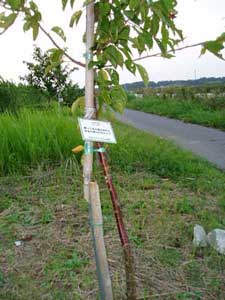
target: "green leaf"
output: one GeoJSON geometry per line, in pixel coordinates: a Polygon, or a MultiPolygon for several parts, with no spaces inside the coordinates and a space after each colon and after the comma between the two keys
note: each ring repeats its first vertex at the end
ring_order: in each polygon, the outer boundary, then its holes
{"type": "Polygon", "coordinates": [[[225,32],[223,33],[216,39],[218,42],[225,43],[225,32]]]}
{"type": "Polygon", "coordinates": [[[140,11],[143,22],[145,22],[148,17],[149,7],[150,6],[146,3],[143,3],[140,7],[140,11]]]}
{"type": "Polygon", "coordinates": [[[138,6],[139,8],[140,2],[136,0],[130,0],[129,2],[129,6],[131,10],[135,10],[138,6]]]}
{"type": "Polygon", "coordinates": [[[85,99],[83,95],[82,97],[80,97],[74,101],[71,107],[71,112],[74,113],[76,112],[78,108],[82,108],[84,107],[85,99]]]}
{"type": "Polygon", "coordinates": [[[127,99],[127,95],[125,91],[122,87],[118,85],[118,86],[113,87],[110,94],[111,94],[112,103],[111,105],[114,110],[120,113],[123,113],[124,110],[126,105],[127,99]]]}
{"type": "Polygon", "coordinates": [[[26,21],[23,26],[23,30],[24,32],[28,31],[31,27],[31,22],[30,21],[26,21]]]}
{"type": "Polygon", "coordinates": [[[62,7],[64,11],[68,2],[68,0],[61,0],[62,2],[62,7]]]}
{"type": "Polygon", "coordinates": [[[145,43],[148,47],[150,49],[152,49],[153,45],[153,40],[151,34],[145,31],[144,31],[142,35],[143,38],[145,43]]]}
{"type": "Polygon", "coordinates": [[[128,59],[130,60],[126,60],[125,63],[126,67],[131,73],[135,74],[136,72],[136,64],[134,64],[132,60],[128,59]]]}
{"type": "Polygon", "coordinates": [[[151,21],[151,32],[153,36],[156,36],[159,30],[159,27],[160,19],[154,14],[151,21]]]}
{"type": "Polygon", "coordinates": [[[102,89],[99,96],[101,96],[104,102],[104,103],[109,104],[111,104],[112,100],[111,102],[110,94],[108,90],[104,89],[103,91],[102,89]]]}
{"type": "Polygon", "coordinates": [[[167,49],[168,42],[169,38],[169,33],[167,29],[166,28],[165,24],[163,24],[161,29],[162,39],[163,48],[167,49]]]}
{"type": "Polygon", "coordinates": [[[136,45],[139,52],[140,53],[142,53],[145,49],[146,51],[145,44],[145,40],[141,34],[138,35],[140,36],[138,36],[136,45]]]}
{"type": "Polygon", "coordinates": [[[101,69],[100,71],[99,69],[98,75],[98,79],[100,79],[100,81],[108,81],[109,80],[109,76],[107,71],[103,69],[101,69]]]}
{"type": "Polygon", "coordinates": [[[71,9],[72,8],[73,8],[75,1],[76,0],[70,0],[71,9]]]}
{"type": "Polygon", "coordinates": [[[82,14],[82,11],[80,10],[78,11],[76,11],[71,17],[69,26],[71,27],[75,26],[74,25],[75,22],[76,24],[77,25],[79,21],[82,14]]]}
{"type": "Polygon", "coordinates": [[[20,6],[21,4],[21,0],[7,0],[7,2],[11,7],[13,10],[17,10],[20,6]]]}
{"type": "Polygon", "coordinates": [[[157,44],[160,49],[163,55],[164,54],[165,54],[167,50],[161,40],[157,38],[155,38],[155,40],[157,43],[157,44]]]}
{"type": "Polygon", "coordinates": [[[122,30],[119,34],[118,38],[120,39],[118,40],[128,40],[129,36],[130,30],[129,26],[127,26],[123,29],[122,30]]]}
{"type": "MultiPolygon", "coordinates": [[[[124,10],[123,13],[126,17],[130,19],[134,24],[140,25],[141,21],[139,18],[139,7],[137,10],[131,9],[133,10],[129,9],[131,10],[124,10]]],[[[139,2],[138,5],[140,5],[139,2]]]]}
{"type": "Polygon", "coordinates": [[[207,50],[219,58],[223,60],[223,57],[221,53],[219,52],[224,49],[223,42],[221,42],[217,40],[213,41],[209,41],[204,43],[204,46],[201,52],[201,54],[205,54],[205,53],[207,50]]]}
{"type": "Polygon", "coordinates": [[[124,11],[124,13],[129,19],[133,19],[135,15],[135,13],[131,10],[128,10],[124,11]]]}
{"type": "Polygon", "coordinates": [[[39,33],[39,24],[37,23],[32,26],[33,32],[33,40],[35,41],[36,40],[39,33]]]}
{"type": "Polygon", "coordinates": [[[109,46],[105,49],[104,54],[106,54],[109,61],[116,67],[118,65],[120,65],[122,67],[124,61],[123,56],[121,53],[115,46],[111,45],[109,46]]]}
{"type": "Polygon", "coordinates": [[[7,16],[6,17],[4,13],[1,13],[0,16],[0,28],[4,28],[4,30],[7,30],[15,21],[17,17],[17,15],[18,14],[14,13],[11,14],[7,16]]]}
{"type": "Polygon", "coordinates": [[[111,77],[111,80],[114,85],[119,85],[119,75],[117,71],[112,69],[110,73],[111,77]]]}
{"type": "Polygon", "coordinates": [[[33,1],[31,1],[29,2],[31,10],[34,10],[32,11],[36,12],[38,11],[38,7],[36,3],[33,1]]]}
{"type": "Polygon", "coordinates": [[[147,86],[148,82],[149,82],[149,78],[148,74],[146,70],[142,65],[138,64],[136,64],[138,70],[140,74],[145,85],[147,86]]]}
{"type": "Polygon", "coordinates": [[[101,3],[100,1],[99,6],[99,10],[101,17],[103,16],[107,16],[110,12],[110,10],[111,8],[109,3],[101,3]]]}
{"type": "Polygon", "coordinates": [[[133,53],[131,53],[129,48],[128,47],[123,45],[122,47],[118,47],[121,52],[123,52],[123,53],[129,61],[130,59],[131,61],[131,54],[133,53]]]}
{"type": "Polygon", "coordinates": [[[56,33],[60,38],[61,36],[61,40],[62,38],[65,43],[66,41],[66,37],[64,33],[63,29],[62,29],[58,26],[56,26],[51,29],[51,30],[56,33]]]}

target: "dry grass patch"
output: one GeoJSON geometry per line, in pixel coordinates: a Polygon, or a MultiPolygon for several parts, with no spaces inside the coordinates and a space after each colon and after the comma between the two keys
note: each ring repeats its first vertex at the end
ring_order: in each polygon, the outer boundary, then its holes
{"type": "MultiPolygon", "coordinates": [[[[9,177],[1,178],[1,207],[0,220],[1,246],[0,299],[9,300],[63,299],[67,300],[78,299],[93,300],[98,299],[98,288],[88,217],[88,206],[82,197],[81,175],[75,169],[60,167],[45,171],[39,170],[31,177],[9,177]],[[16,240],[24,240],[20,247],[15,246],[16,240]]],[[[223,300],[225,295],[225,259],[211,249],[194,249],[192,245],[192,234],[194,224],[199,223],[211,230],[216,225],[222,227],[224,220],[224,212],[217,204],[217,198],[210,195],[203,195],[180,187],[170,180],[161,178],[149,172],[139,172],[131,174],[121,173],[117,169],[114,173],[115,181],[121,200],[122,208],[134,251],[137,272],[138,294],[141,299],[223,300]]],[[[108,193],[100,173],[95,173],[100,185],[104,219],[105,236],[111,273],[115,295],[115,299],[123,299],[125,295],[125,281],[122,260],[122,253],[108,193]]]]}

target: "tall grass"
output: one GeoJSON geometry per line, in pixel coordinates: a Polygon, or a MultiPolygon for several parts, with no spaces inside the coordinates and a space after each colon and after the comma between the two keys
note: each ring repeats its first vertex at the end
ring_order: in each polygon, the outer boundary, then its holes
{"type": "Polygon", "coordinates": [[[0,116],[0,173],[3,174],[15,172],[16,173],[24,172],[28,166],[31,167],[48,162],[54,162],[62,160],[70,156],[73,147],[81,142],[80,136],[75,119],[72,119],[67,113],[57,114],[55,110],[49,111],[34,111],[26,109],[22,109],[17,115],[12,115],[9,113],[5,113],[0,116]]]}
{"type": "MultiPolygon", "coordinates": [[[[84,142],[81,139],[76,119],[71,117],[66,110],[59,115],[56,110],[48,111],[34,111],[23,109],[17,116],[7,113],[0,115],[0,173],[3,175],[9,173],[28,173],[32,167],[40,165],[45,166],[62,161],[73,156],[71,149],[75,146],[84,142]]],[[[218,193],[225,194],[225,174],[215,168],[210,164],[204,160],[199,158],[188,151],[184,151],[174,144],[166,140],[144,132],[116,121],[114,125],[118,143],[110,146],[109,151],[111,161],[111,165],[114,169],[129,173],[140,172],[152,172],[161,177],[170,178],[177,182],[194,190],[198,190],[202,192],[218,193]]]]}
{"type": "Polygon", "coordinates": [[[169,178],[182,185],[196,191],[203,192],[208,192],[212,194],[222,193],[225,198],[225,173],[218,170],[205,160],[193,154],[189,151],[185,151],[173,143],[169,141],[134,128],[117,122],[115,127],[118,144],[110,146],[110,155],[112,162],[112,166],[116,167],[126,172],[131,173],[139,171],[154,173],[163,178],[169,178]]]}
{"type": "Polygon", "coordinates": [[[190,100],[166,99],[158,98],[155,96],[149,96],[142,99],[138,98],[130,97],[128,103],[127,107],[149,113],[152,113],[177,119],[182,120],[188,122],[199,124],[211,127],[218,128],[225,130],[225,108],[215,109],[211,107],[206,103],[195,100],[190,100]]]}

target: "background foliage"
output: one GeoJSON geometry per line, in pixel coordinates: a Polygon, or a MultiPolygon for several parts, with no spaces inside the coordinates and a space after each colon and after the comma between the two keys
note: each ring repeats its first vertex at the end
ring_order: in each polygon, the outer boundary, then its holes
{"type": "Polygon", "coordinates": [[[47,103],[47,97],[46,93],[41,91],[30,85],[16,84],[14,83],[9,81],[1,80],[0,83],[0,112],[8,111],[12,112],[16,112],[17,111],[22,107],[45,108],[47,103]]]}
{"type": "Polygon", "coordinates": [[[33,62],[24,62],[28,69],[28,74],[20,78],[25,82],[41,91],[45,92],[49,97],[49,101],[52,99],[56,99],[61,97],[65,103],[69,105],[76,99],[84,94],[83,89],[80,89],[78,85],[71,82],[70,76],[77,68],[70,69],[67,65],[65,66],[61,64],[52,64],[51,55],[51,51],[49,51],[42,53],[41,49],[36,46],[34,49],[33,58],[33,62]]]}
{"type": "MultiPolygon", "coordinates": [[[[119,83],[118,67],[128,69],[131,73],[135,74],[139,72],[145,84],[148,84],[148,73],[142,65],[138,64],[133,55],[133,48],[139,55],[138,60],[141,55],[147,51],[151,51],[156,46],[159,50],[162,57],[169,58],[173,57],[175,51],[177,46],[183,39],[182,31],[175,25],[177,0],[146,0],[138,1],[132,0],[98,1],[94,1],[95,9],[95,43],[92,51],[93,53],[92,60],[89,67],[94,67],[96,71],[96,84],[98,88],[97,97],[101,109],[103,103],[110,106],[115,110],[122,112],[127,100],[122,88],[119,83]]],[[[1,0],[0,28],[2,28],[2,33],[8,29],[15,21],[19,15],[22,15],[24,20],[24,31],[32,30],[34,41],[41,30],[46,35],[47,35],[56,47],[50,50],[51,67],[54,68],[62,61],[65,56],[76,64],[84,67],[85,65],[68,55],[67,51],[58,46],[50,34],[42,27],[42,15],[38,7],[34,1],[28,0],[1,0]]],[[[206,41],[198,44],[202,46],[201,55],[209,51],[221,59],[225,40],[225,33],[223,33],[213,41],[206,41]]],[[[84,10],[83,8],[77,11],[73,11],[75,1],[61,0],[63,10],[70,4],[72,13],[71,18],[68,22],[69,27],[73,27],[79,22],[84,10]]],[[[57,34],[66,43],[66,36],[63,28],[56,25],[51,30],[53,34],[57,34]]],[[[89,2],[84,0],[82,5],[86,6],[89,2]]]]}

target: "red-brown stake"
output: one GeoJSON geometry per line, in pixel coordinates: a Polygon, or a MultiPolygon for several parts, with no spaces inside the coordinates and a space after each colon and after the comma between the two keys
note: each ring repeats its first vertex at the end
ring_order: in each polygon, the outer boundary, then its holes
{"type": "MultiPolygon", "coordinates": [[[[109,167],[105,154],[101,152],[99,152],[99,156],[100,162],[102,166],[105,178],[105,180],[109,190],[113,206],[115,216],[119,233],[120,238],[124,253],[125,265],[126,276],[127,292],[127,300],[136,300],[137,298],[136,290],[135,273],[134,262],[130,246],[129,241],[128,235],[124,225],[121,208],[120,207],[119,199],[115,188],[113,184],[112,178],[109,171],[109,167]]],[[[97,144],[98,148],[100,148],[102,144],[98,143],[97,144]]]]}

